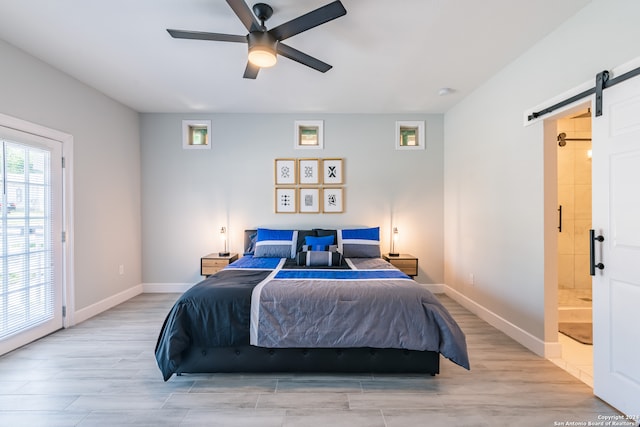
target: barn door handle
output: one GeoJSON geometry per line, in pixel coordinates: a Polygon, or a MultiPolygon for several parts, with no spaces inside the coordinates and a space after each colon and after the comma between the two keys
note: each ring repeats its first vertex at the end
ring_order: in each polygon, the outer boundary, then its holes
{"type": "Polygon", "coordinates": [[[595,236],[595,232],[592,228],[590,231],[590,275],[595,277],[595,269],[597,268],[600,270],[604,269],[604,263],[595,263],[595,241],[601,242],[605,241],[603,235],[595,236]]]}

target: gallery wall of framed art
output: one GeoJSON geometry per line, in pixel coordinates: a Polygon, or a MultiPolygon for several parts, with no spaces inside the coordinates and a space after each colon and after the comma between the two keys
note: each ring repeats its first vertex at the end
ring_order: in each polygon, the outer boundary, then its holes
{"type": "Polygon", "coordinates": [[[344,159],[340,158],[278,158],[274,160],[275,208],[275,213],[299,213],[303,214],[344,213],[344,186],[345,182],[344,165],[344,159]]]}

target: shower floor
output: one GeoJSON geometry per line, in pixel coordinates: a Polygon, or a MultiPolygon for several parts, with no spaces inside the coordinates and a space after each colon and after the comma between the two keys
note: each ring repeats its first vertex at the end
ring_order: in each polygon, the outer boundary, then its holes
{"type": "MultiPolygon", "coordinates": [[[[561,358],[555,359],[551,359],[554,363],[589,386],[593,388],[593,346],[582,344],[564,335],[559,333],[558,340],[562,347],[562,354],[561,358]]],[[[558,294],[558,322],[592,322],[592,304],[591,300],[592,296],[591,289],[559,289],[558,294]]]]}
{"type": "Polygon", "coordinates": [[[591,289],[559,289],[558,294],[558,322],[592,322],[592,294],[591,289]]]}

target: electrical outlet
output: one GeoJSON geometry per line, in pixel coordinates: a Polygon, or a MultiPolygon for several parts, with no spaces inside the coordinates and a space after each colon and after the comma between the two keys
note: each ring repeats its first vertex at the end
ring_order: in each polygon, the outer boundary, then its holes
{"type": "Polygon", "coordinates": [[[125,265],[121,264],[119,266],[119,275],[124,275],[124,266],[125,265]]]}
{"type": "Polygon", "coordinates": [[[474,281],[474,275],[475,274],[471,273],[469,275],[468,281],[469,285],[473,286],[475,284],[474,281]]]}

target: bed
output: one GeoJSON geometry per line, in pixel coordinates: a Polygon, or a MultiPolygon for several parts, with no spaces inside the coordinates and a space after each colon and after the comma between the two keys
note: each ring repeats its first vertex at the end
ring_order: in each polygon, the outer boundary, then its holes
{"type": "Polygon", "coordinates": [[[156,361],[165,381],[175,374],[229,372],[310,372],[411,373],[439,374],[440,355],[469,370],[469,362],[464,334],[447,310],[429,291],[380,257],[379,227],[332,230],[287,230],[259,229],[245,231],[245,255],[222,270],[200,282],[181,295],[168,313],[160,331],[155,350],[156,361]]]}

